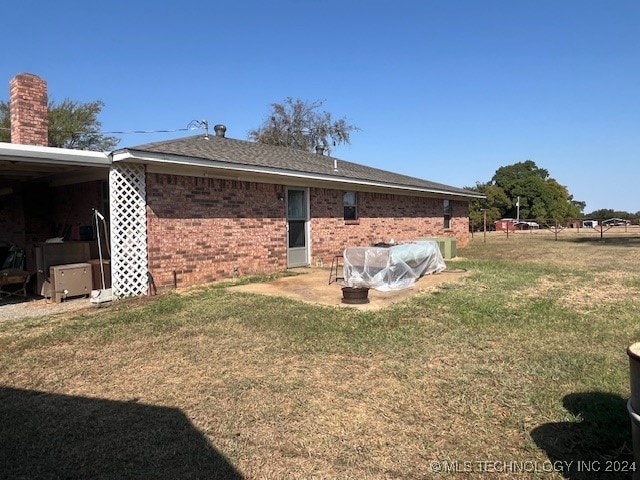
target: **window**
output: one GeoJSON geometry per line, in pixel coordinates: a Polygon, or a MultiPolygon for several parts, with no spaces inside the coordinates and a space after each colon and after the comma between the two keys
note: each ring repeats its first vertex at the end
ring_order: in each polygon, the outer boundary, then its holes
{"type": "Polygon", "coordinates": [[[306,205],[305,190],[288,190],[287,217],[290,221],[291,219],[298,220],[306,219],[307,215],[306,210],[306,205]]]}
{"type": "Polygon", "coordinates": [[[444,220],[444,228],[446,229],[450,229],[451,227],[451,205],[450,201],[445,199],[443,202],[444,220]]]}
{"type": "Polygon", "coordinates": [[[344,192],[343,198],[344,212],[344,220],[357,220],[357,193],[353,191],[344,192]]]}

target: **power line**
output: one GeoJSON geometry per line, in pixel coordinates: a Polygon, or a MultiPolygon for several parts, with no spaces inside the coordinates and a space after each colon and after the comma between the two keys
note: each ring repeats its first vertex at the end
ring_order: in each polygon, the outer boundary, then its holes
{"type": "MultiPolygon", "coordinates": [[[[186,128],[170,129],[148,130],[113,131],[73,131],[56,129],[55,132],[76,135],[94,135],[117,134],[123,135],[130,134],[142,134],[165,133],[172,133],[186,131],[190,131],[198,129],[204,129],[208,137],[208,120],[203,120],[199,121],[195,120],[190,122],[186,128]]],[[[11,127],[0,127],[0,130],[11,130],[11,127]]]]}
{"type": "MultiPolygon", "coordinates": [[[[184,131],[189,131],[199,129],[204,129],[208,135],[208,120],[193,120],[188,124],[186,128],[171,129],[151,130],[142,130],[120,131],[112,131],[100,132],[103,134],[138,134],[161,133],[172,133],[184,131]]],[[[92,133],[100,133],[98,132],[89,132],[92,133]]],[[[67,133],[73,133],[72,131],[67,133]]]]}
{"type": "MultiPolygon", "coordinates": [[[[94,132],[85,132],[94,134],[98,133],[103,134],[138,134],[161,133],[170,133],[193,130],[188,128],[182,128],[178,129],[173,129],[151,130],[142,130],[120,131],[116,131],[94,132]]],[[[64,132],[67,133],[85,133],[83,132],[64,132]]]]}

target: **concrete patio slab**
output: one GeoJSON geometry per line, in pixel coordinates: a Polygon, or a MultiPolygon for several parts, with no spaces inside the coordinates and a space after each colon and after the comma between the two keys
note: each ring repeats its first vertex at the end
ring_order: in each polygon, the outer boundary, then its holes
{"type": "Polygon", "coordinates": [[[285,297],[309,303],[339,307],[349,307],[367,311],[381,309],[421,293],[433,291],[441,284],[460,282],[469,274],[465,271],[455,270],[448,270],[439,274],[428,275],[419,279],[412,288],[390,292],[380,292],[373,289],[369,290],[369,303],[363,304],[342,304],[342,282],[335,282],[329,283],[329,268],[300,268],[290,270],[297,275],[284,277],[268,282],[234,286],[228,289],[232,292],[241,292],[273,296],[285,297]]]}

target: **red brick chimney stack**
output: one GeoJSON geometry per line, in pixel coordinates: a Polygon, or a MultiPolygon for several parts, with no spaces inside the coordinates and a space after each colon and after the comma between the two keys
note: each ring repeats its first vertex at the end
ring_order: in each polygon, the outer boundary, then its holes
{"type": "Polygon", "coordinates": [[[22,73],[15,76],[10,82],[10,103],[11,143],[43,146],[48,146],[48,138],[47,85],[45,81],[36,75],[26,73],[22,73]]]}

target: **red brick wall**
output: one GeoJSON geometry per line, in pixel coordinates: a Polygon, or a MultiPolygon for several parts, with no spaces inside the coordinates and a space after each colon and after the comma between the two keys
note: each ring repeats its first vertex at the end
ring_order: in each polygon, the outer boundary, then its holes
{"type": "Polygon", "coordinates": [[[277,272],[286,268],[286,231],[284,203],[277,198],[277,194],[285,191],[282,186],[235,181],[159,174],[147,174],[147,199],[149,267],[158,288],[173,286],[175,270],[178,287],[231,278],[236,266],[240,275],[277,272]]]}
{"type": "Polygon", "coordinates": [[[19,191],[9,195],[0,196],[0,243],[7,244],[15,244],[23,248],[25,247],[25,218],[22,197],[22,193],[19,191]]]}
{"type": "Polygon", "coordinates": [[[32,242],[43,241],[54,235],[54,224],[52,219],[53,205],[53,201],[49,187],[45,184],[35,183],[22,183],[22,193],[25,222],[25,233],[28,246],[32,242]]]}
{"type": "Polygon", "coordinates": [[[79,240],[79,227],[89,225],[95,230],[95,222],[93,219],[93,209],[102,210],[102,186],[100,180],[50,188],[53,199],[54,209],[52,213],[52,218],[57,232],[60,233],[65,225],[70,233],[66,238],[72,240],[79,240]]]}
{"type": "Polygon", "coordinates": [[[24,144],[42,146],[48,146],[48,123],[47,100],[47,85],[45,81],[36,75],[25,73],[14,76],[10,83],[10,109],[11,131],[11,142],[17,144],[24,144]]]}
{"type": "Polygon", "coordinates": [[[454,201],[452,204],[452,209],[451,232],[457,239],[457,247],[464,248],[469,245],[470,237],[469,210],[469,203],[465,201],[454,201]]]}
{"type": "Polygon", "coordinates": [[[468,227],[468,202],[452,202],[451,229],[444,230],[444,215],[443,199],[438,199],[375,193],[358,192],[358,221],[343,220],[343,190],[337,190],[313,188],[310,193],[311,201],[311,223],[312,253],[314,263],[321,257],[325,263],[335,255],[342,252],[346,246],[369,246],[379,242],[388,242],[392,239],[399,242],[427,236],[456,236],[459,248],[468,245],[469,238],[468,227]]]}
{"type": "Polygon", "coordinates": [[[102,204],[101,181],[93,181],[78,184],[56,187],[50,187],[45,184],[28,183],[14,188],[19,189],[15,194],[0,198],[0,241],[11,241],[23,246],[32,242],[44,241],[53,236],[62,236],[65,224],[69,232],[73,232],[73,236],[66,235],[66,240],[78,240],[79,227],[85,225],[93,225],[92,208],[100,209],[102,204]]]}
{"type": "MultiPolygon", "coordinates": [[[[236,267],[240,275],[277,272],[286,268],[286,233],[285,204],[278,199],[278,194],[286,191],[284,186],[247,182],[158,174],[147,174],[147,216],[149,255],[149,268],[159,289],[174,286],[174,271],[178,287],[231,278],[236,267]]],[[[358,199],[359,220],[353,224],[343,221],[342,190],[310,188],[312,264],[321,256],[325,263],[348,245],[370,245],[393,238],[397,241],[409,240],[421,236],[456,236],[460,247],[468,244],[468,202],[452,202],[452,229],[443,230],[443,200],[437,199],[360,192],[358,199]]]]}

